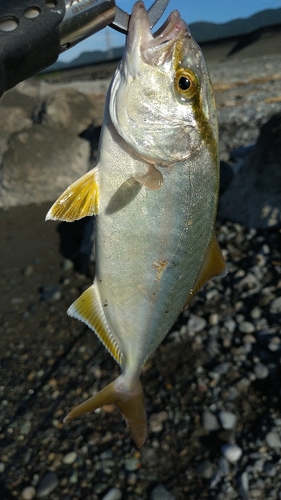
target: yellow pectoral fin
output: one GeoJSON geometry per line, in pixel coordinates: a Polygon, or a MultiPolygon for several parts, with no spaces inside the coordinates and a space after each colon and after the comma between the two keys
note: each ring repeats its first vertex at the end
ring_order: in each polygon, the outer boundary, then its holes
{"type": "Polygon", "coordinates": [[[46,220],[57,220],[71,222],[82,218],[86,216],[96,215],[98,212],[99,192],[98,179],[98,168],[96,167],[87,173],[67,188],[49,210],[46,216],[46,220]]]}
{"type": "Polygon", "coordinates": [[[110,330],[105,317],[99,295],[95,283],[87,289],[69,308],[67,312],[69,316],[74,317],[87,324],[90,328],[94,330],[97,335],[115,360],[121,365],[122,361],[122,354],[110,330]]]}
{"type": "Polygon", "coordinates": [[[214,235],[210,242],[203,261],[198,277],[184,307],[186,307],[191,299],[204,285],[208,281],[212,278],[217,277],[224,277],[227,273],[227,267],[220,247],[216,237],[214,235]]]}

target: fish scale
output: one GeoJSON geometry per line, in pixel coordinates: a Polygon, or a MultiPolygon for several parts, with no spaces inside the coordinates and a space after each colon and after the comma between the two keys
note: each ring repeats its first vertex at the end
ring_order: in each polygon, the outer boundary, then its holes
{"type": "Polygon", "coordinates": [[[178,316],[194,295],[210,278],[226,274],[226,266],[214,233],[219,183],[218,138],[216,111],[208,72],[201,51],[178,12],[174,11],[154,37],[151,33],[147,14],[143,2],[138,1],[134,6],[130,20],[124,56],[116,71],[108,91],[100,140],[97,166],[66,190],[48,212],[47,218],[71,221],[89,215],[97,214],[95,242],[96,272],[94,284],[70,306],[68,313],[84,322],[94,330],[121,368],[121,375],[101,391],[72,410],[66,417],[66,421],[107,404],[116,403],[126,419],[132,436],[138,447],[144,443],[147,433],[144,396],[140,378],[141,368],[169,331],[178,316]]]}

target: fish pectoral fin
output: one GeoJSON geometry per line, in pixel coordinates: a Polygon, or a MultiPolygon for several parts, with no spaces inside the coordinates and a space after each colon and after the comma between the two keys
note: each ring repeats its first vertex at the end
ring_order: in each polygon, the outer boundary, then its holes
{"type": "Polygon", "coordinates": [[[111,383],[99,392],[75,408],[65,417],[64,422],[69,421],[86,413],[91,412],[103,406],[111,404],[115,404],[118,406],[127,422],[131,435],[138,447],[141,447],[145,442],[147,434],[147,427],[145,405],[142,384],[138,378],[131,383],[129,388],[124,384],[125,376],[121,374],[115,381],[111,383]]]}
{"type": "Polygon", "coordinates": [[[200,269],[200,271],[194,286],[191,292],[184,307],[186,307],[191,299],[204,285],[208,281],[213,278],[218,277],[224,277],[227,273],[227,267],[219,244],[215,235],[214,234],[210,242],[200,269]]]}
{"type": "Polygon", "coordinates": [[[68,308],[67,314],[72,317],[78,319],[94,330],[96,334],[115,360],[121,365],[123,356],[119,347],[110,330],[105,317],[99,293],[95,284],[95,283],[82,293],[82,295],[68,308]]]}
{"type": "Polygon", "coordinates": [[[163,177],[160,171],[156,169],[153,165],[148,165],[148,171],[143,175],[134,174],[134,179],[147,188],[151,190],[157,190],[162,186],[163,182],[163,177]]]}
{"type": "Polygon", "coordinates": [[[71,222],[75,220],[78,220],[86,216],[96,215],[98,212],[99,192],[98,177],[98,167],[95,167],[69,186],[51,207],[46,216],[46,220],[57,220],[71,222]]]}

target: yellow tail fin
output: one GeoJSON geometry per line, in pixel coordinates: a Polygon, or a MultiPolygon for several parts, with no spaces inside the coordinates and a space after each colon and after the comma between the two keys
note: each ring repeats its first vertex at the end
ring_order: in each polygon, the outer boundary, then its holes
{"type": "Polygon", "coordinates": [[[75,408],[65,417],[64,422],[65,422],[89,412],[93,411],[105,405],[114,403],[118,406],[127,422],[131,435],[137,446],[140,447],[144,444],[147,434],[147,429],[145,404],[142,386],[140,379],[136,379],[127,386],[125,375],[120,375],[115,381],[111,383],[95,395],[85,401],[75,408]]]}

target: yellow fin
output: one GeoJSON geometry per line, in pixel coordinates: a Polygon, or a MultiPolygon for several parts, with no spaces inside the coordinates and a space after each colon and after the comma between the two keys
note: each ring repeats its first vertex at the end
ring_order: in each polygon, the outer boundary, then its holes
{"type": "Polygon", "coordinates": [[[46,220],[57,220],[71,222],[82,218],[86,216],[96,215],[98,212],[99,192],[98,181],[98,169],[97,167],[88,172],[66,189],[49,210],[46,216],[46,220]]]}
{"type": "Polygon", "coordinates": [[[115,360],[121,365],[123,356],[107,324],[103,310],[99,294],[94,283],[70,306],[67,312],[68,315],[77,319],[87,324],[90,328],[94,330],[97,335],[115,360]]]}
{"type": "Polygon", "coordinates": [[[163,177],[161,173],[153,165],[149,165],[147,173],[143,175],[134,175],[135,180],[136,180],[147,188],[151,190],[157,190],[162,186],[163,182],[163,177]]]}
{"type": "Polygon", "coordinates": [[[69,421],[86,413],[91,412],[103,406],[114,403],[118,406],[126,420],[132,437],[139,448],[144,444],[147,434],[147,428],[145,404],[142,386],[139,379],[134,379],[127,387],[125,375],[120,375],[115,381],[111,383],[96,394],[73,409],[64,419],[64,423],[69,421]]]}
{"type": "Polygon", "coordinates": [[[219,244],[215,235],[213,235],[205,255],[199,274],[192,290],[184,307],[186,307],[190,300],[204,285],[208,281],[212,278],[217,277],[224,277],[227,273],[227,267],[219,244]]]}

